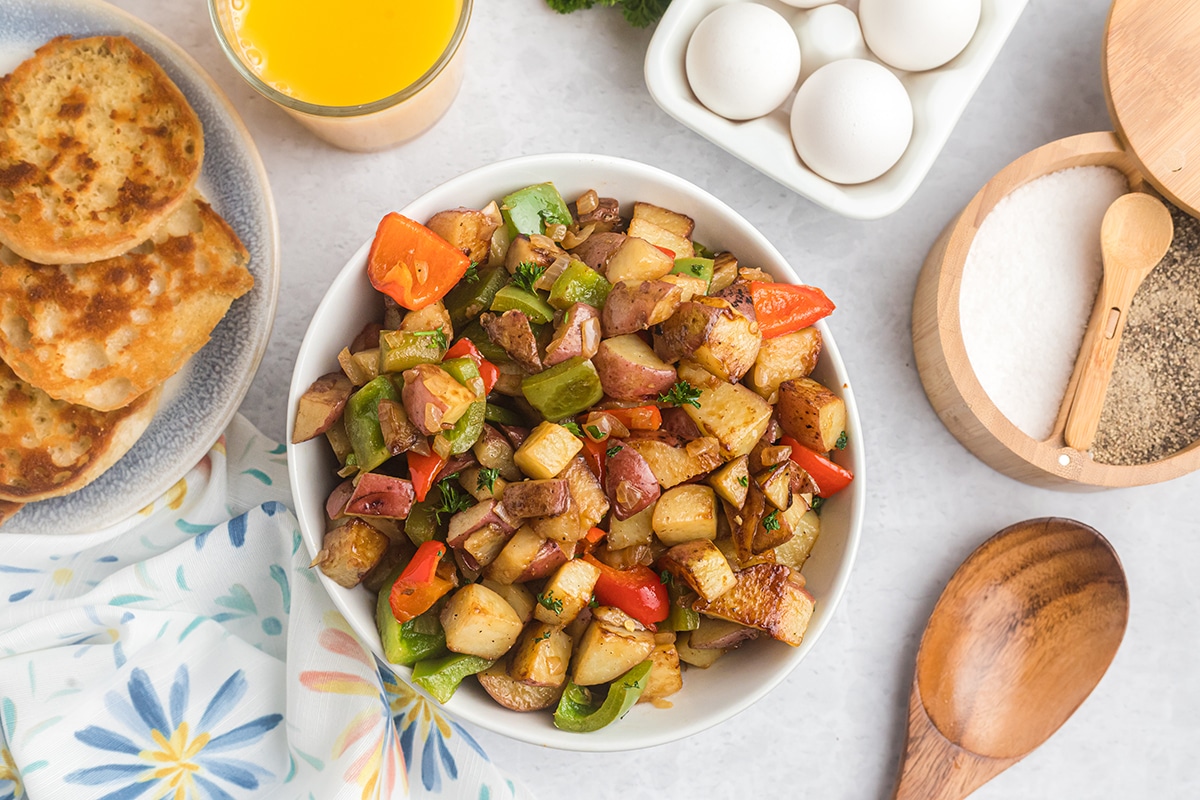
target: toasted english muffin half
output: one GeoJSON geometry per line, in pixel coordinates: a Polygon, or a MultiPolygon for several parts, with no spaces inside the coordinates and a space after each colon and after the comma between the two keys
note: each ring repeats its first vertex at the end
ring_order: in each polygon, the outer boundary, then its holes
{"type": "Polygon", "coordinates": [[[102,412],[54,399],[19,378],[0,361],[0,504],[27,503],[64,495],[86,486],[115,464],[134,444],[150,424],[157,409],[161,391],[156,389],[142,395],[129,405],[116,411],[102,412]]]}
{"type": "Polygon", "coordinates": [[[204,149],[201,122],[185,97],[157,63],[125,37],[105,36],[77,39],[64,36],[53,39],[0,81],[0,241],[23,257],[42,264],[82,263],[115,257],[143,241],[184,202],[199,176],[204,149]]]}
{"type": "Polygon", "coordinates": [[[120,408],[174,375],[205,343],[234,300],[252,289],[253,279],[247,268],[249,254],[229,225],[198,195],[183,205],[148,241],[119,257],[89,264],[53,266],[36,264],[0,247],[0,356],[17,376],[56,399],[104,411],[120,408]]]}

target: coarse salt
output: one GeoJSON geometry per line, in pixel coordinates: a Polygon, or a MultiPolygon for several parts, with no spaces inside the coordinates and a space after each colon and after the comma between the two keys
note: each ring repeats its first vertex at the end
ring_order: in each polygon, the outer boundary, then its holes
{"type": "Polygon", "coordinates": [[[1046,440],[1051,435],[1081,344],[1102,273],[1100,229],[1104,214],[1115,199],[1129,190],[1125,176],[1110,167],[1077,167],[1045,175],[1013,191],[996,204],[978,229],[965,261],[959,300],[962,336],[969,361],[981,385],[996,407],[1018,428],[1035,440],[1046,440]]]}

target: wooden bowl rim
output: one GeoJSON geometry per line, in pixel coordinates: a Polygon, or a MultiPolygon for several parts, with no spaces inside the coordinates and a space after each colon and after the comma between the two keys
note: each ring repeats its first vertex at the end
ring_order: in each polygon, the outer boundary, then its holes
{"type": "MultiPolygon", "coordinates": [[[[1164,459],[1139,465],[1113,465],[1100,463],[1061,442],[1062,412],[1051,440],[1039,441],[1017,428],[995,405],[978,380],[963,343],[959,310],[961,282],[967,254],[982,221],[1001,199],[1019,187],[1045,175],[1076,166],[1109,166],[1121,170],[1129,180],[1131,190],[1150,190],[1137,164],[1113,132],[1092,132],[1056,140],[1023,155],[998,172],[975,195],[943,235],[945,246],[940,263],[936,265],[936,332],[945,358],[931,367],[942,370],[966,403],[977,424],[1026,464],[1046,474],[1054,485],[1064,482],[1109,488],[1117,488],[1155,483],[1179,477],[1200,468],[1200,439],[1164,459]],[[948,363],[955,360],[966,367],[956,372],[949,369],[948,363]],[[1059,462],[1064,455],[1069,463],[1059,462]]],[[[991,465],[986,455],[967,445],[970,450],[991,465]]]]}

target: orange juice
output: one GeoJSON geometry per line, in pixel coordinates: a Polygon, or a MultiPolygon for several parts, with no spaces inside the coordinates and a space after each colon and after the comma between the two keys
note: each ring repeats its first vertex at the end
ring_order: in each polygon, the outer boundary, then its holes
{"type": "Polygon", "coordinates": [[[382,100],[412,85],[437,63],[451,41],[460,18],[463,0],[220,0],[229,6],[234,44],[247,67],[267,85],[296,100],[322,106],[354,106],[382,100]]]}

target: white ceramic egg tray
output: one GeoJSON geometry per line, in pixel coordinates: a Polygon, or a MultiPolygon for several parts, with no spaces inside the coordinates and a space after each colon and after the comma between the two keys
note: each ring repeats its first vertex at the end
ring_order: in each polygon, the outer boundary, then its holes
{"type": "Polygon", "coordinates": [[[783,105],[764,117],[740,122],[726,119],[706,109],[691,92],[685,72],[685,51],[695,26],[715,8],[734,2],[761,2],[790,20],[803,10],[772,0],[678,0],[669,6],[649,44],[644,71],[647,88],[657,104],[673,118],[778,182],[822,206],[852,219],[878,219],[897,211],[912,196],[932,166],[966,106],[987,73],[1029,0],[983,0],[979,27],[967,48],[948,64],[931,71],[916,73],[893,70],[908,91],[913,104],[914,124],[912,139],[900,161],[881,177],[859,185],[841,185],[826,180],[807,168],[797,155],[790,136],[789,113],[794,92],[783,105]]]}

